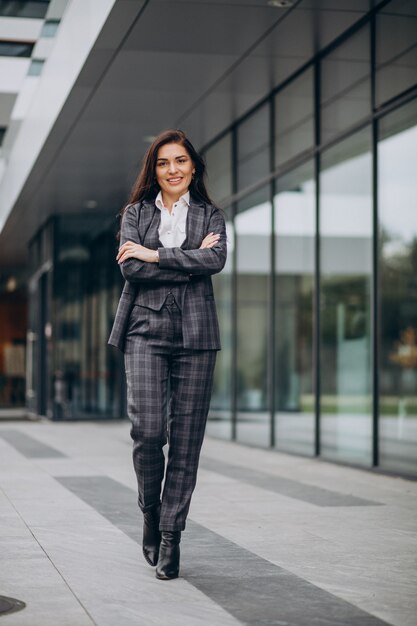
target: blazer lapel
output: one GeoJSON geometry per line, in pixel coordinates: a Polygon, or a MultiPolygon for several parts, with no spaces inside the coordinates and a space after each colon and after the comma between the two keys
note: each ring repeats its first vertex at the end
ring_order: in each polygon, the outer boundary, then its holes
{"type": "Polygon", "coordinates": [[[199,248],[206,233],[204,233],[205,214],[204,205],[200,201],[193,199],[190,194],[190,202],[187,215],[186,230],[186,237],[180,248],[185,249],[194,249],[199,248]]]}
{"type": "MultiPolygon", "coordinates": [[[[153,249],[164,246],[159,239],[159,230],[161,219],[161,212],[156,206],[154,201],[146,200],[142,204],[139,219],[139,232],[142,245],[153,249]]],[[[190,203],[188,208],[186,226],[186,238],[180,247],[184,249],[194,249],[199,248],[204,237],[207,233],[204,232],[205,220],[205,209],[203,203],[194,199],[190,194],[190,203]]]]}
{"type": "Polygon", "coordinates": [[[142,245],[154,249],[158,247],[162,247],[162,244],[159,239],[159,229],[161,218],[161,213],[153,201],[144,200],[142,204],[139,219],[139,232],[142,245]]]}

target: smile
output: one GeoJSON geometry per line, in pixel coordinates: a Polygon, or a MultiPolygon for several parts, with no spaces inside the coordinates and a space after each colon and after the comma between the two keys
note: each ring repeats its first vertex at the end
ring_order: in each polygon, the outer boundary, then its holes
{"type": "Polygon", "coordinates": [[[178,177],[176,178],[172,178],[166,180],[171,184],[176,184],[182,181],[182,177],[178,177]]]}

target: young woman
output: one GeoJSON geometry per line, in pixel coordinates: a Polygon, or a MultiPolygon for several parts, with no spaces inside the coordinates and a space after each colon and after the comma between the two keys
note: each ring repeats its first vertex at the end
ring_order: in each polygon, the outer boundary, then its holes
{"type": "Polygon", "coordinates": [[[226,262],[226,230],[222,212],[211,203],[204,184],[205,163],[181,130],[168,130],[157,136],[145,155],[142,168],[133,187],[129,203],[122,213],[119,251],[116,258],[126,282],[121,296],[109,342],[124,351],[128,399],[128,415],[132,423],[133,459],[138,485],[138,504],[144,515],[143,534],[143,552],[148,564],[155,566],[157,579],[169,579],[178,577],[180,554],[179,546],[196,480],[199,458],[209,407],[216,353],[220,349],[219,332],[211,275],[221,271],[226,262]],[[168,442],[169,447],[166,469],[163,446],[168,442]],[[165,480],[162,495],[160,490],[165,473],[165,480]]]}

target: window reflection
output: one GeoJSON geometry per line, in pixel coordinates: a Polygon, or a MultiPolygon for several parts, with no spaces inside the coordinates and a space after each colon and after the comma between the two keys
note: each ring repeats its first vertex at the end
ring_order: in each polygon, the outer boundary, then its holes
{"type": "Polygon", "coordinates": [[[325,142],[334,136],[346,130],[371,113],[370,62],[369,52],[370,48],[370,33],[368,25],[351,37],[323,59],[321,66],[321,143],[325,142]]]}
{"type": "Polygon", "coordinates": [[[314,145],[314,80],[313,69],[309,68],[299,77],[293,81],[284,89],[277,94],[275,102],[275,166],[281,165],[314,145]]]}
{"type": "Polygon", "coordinates": [[[417,101],[381,120],[378,153],[379,170],[378,175],[380,231],[380,347],[380,461],[382,466],[399,470],[416,472],[417,468],[417,244],[417,189],[415,165],[417,161],[417,101]]]}
{"type": "Polygon", "coordinates": [[[6,274],[0,273],[0,315],[1,321],[0,344],[0,408],[9,407],[24,407],[26,398],[25,382],[27,361],[26,330],[28,326],[27,321],[27,297],[25,288],[26,276],[21,277],[16,270],[6,274]]]}
{"type": "Polygon", "coordinates": [[[120,295],[121,280],[117,265],[114,261],[115,241],[113,232],[107,230],[102,218],[96,216],[89,219],[85,217],[83,221],[69,217],[61,218],[56,231],[57,257],[54,269],[54,351],[51,375],[52,379],[53,411],[55,418],[79,418],[95,416],[121,417],[123,387],[120,357],[106,346],[115,309],[115,294],[120,295]]]}
{"type": "Polygon", "coordinates": [[[237,439],[265,446],[269,445],[270,437],[269,401],[268,392],[268,353],[269,347],[268,315],[270,304],[269,288],[270,272],[270,251],[271,205],[269,201],[269,187],[265,187],[239,203],[235,224],[237,243],[237,370],[236,374],[237,396],[237,439]]]}
{"type": "Polygon", "coordinates": [[[372,267],[372,193],[371,189],[372,171],[370,132],[367,130],[350,138],[324,154],[322,163],[320,207],[321,291],[321,343],[320,347],[321,383],[321,440],[323,456],[367,464],[371,464],[372,435],[370,302],[372,267]]]}
{"type": "Polygon", "coordinates": [[[222,350],[217,353],[216,365],[214,375],[214,380],[207,431],[209,434],[226,438],[232,438],[232,423],[231,419],[232,403],[232,351],[233,347],[232,314],[232,279],[233,257],[233,245],[234,241],[233,224],[231,218],[231,209],[225,210],[228,245],[228,254],[226,264],[221,273],[213,276],[213,284],[221,336],[222,350]]]}
{"type": "Polygon", "coordinates": [[[381,104],[416,84],[417,72],[417,7],[415,2],[400,0],[394,0],[378,13],[376,17],[376,96],[377,104],[381,104]]]}
{"type": "Polygon", "coordinates": [[[275,439],[278,448],[312,455],[314,451],[314,423],[313,338],[313,303],[315,260],[315,188],[313,163],[298,168],[293,172],[277,180],[274,202],[276,254],[275,302],[276,354],[275,406],[275,439]]]}
{"type": "Polygon", "coordinates": [[[207,150],[204,155],[206,163],[208,175],[208,185],[209,193],[215,202],[219,202],[230,197],[232,193],[232,145],[231,134],[230,132],[207,150]]]}
{"type": "Polygon", "coordinates": [[[237,132],[237,142],[238,158],[237,167],[238,189],[243,189],[258,181],[269,173],[270,169],[270,111],[269,106],[265,105],[253,114],[238,127],[237,132]]]}

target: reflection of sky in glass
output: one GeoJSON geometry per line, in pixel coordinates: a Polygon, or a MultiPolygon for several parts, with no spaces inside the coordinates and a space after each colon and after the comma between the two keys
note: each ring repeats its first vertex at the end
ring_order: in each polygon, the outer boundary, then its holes
{"type": "Polygon", "coordinates": [[[417,236],[417,125],[382,141],[379,145],[379,195],[378,199],[380,220],[382,227],[394,241],[386,245],[385,254],[394,254],[405,250],[400,240],[408,243],[417,236]]]}
{"type": "Polygon", "coordinates": [[[235,221],[236,229],[239,234],[268,235],[269,237],[271,226],[271,210],[269,202],[264,202],[249,209],[237,215],[235,221]]]}
{"type": "MultiPolygon", "coordinates": [[[[276,195],[274,199],[275,221],[275,231],[281,235],[315,235],[315,191],[314,181],[306,181],[295,190],[282,192],[276,195]]],[[[241,213],[236,216],[236,228],[240,234],[270,235],[271,223],[271,215],[269,201],[255,206],[241,213]]]]}
{"type": "Polygon", "coordinates": [[[291,235],[314,236],[315,232],[315,186],[314,181],[307,181],[300,185],[297,190],[287,191],[282,192],[276,195],[274,199],[275,217],[275,230],[278,235],[291,235]]]}
{"type": "MultiPolygon", "coordinates": [[[[379,212],[383,228],[389,232],[393,241],[388,244],[390,251],[397,253],[403,249],[403,242],[410,242],[417,234],[417,126],[381,141],[379,148],[379,212]]],[[[365,153],[328,168],[321,175],[321,235],[328,237],[372,237],[371,182],[371,154],[365,153]]],[[[275,232],[280,235],[291,235],[314,236],[315,228],[315,202],[314,181],[306,181],[295,190],[284,191],[277,194],[274,199],[275,223],[275,232]]],[[[271,224],[270,205],[267,201],[236,215],[236,228],[240,234],[269,236],[271,224]]]]}
{"type": "Polygon", "coordinates": [[[373,228],[372,223],[371,183],[372,165],[370,153],[365,153],[328,168],[321,175],[321,200],[320,209],[321,215],[320,228],[322,236],[343,237],[372,237],[373,228]]]}

